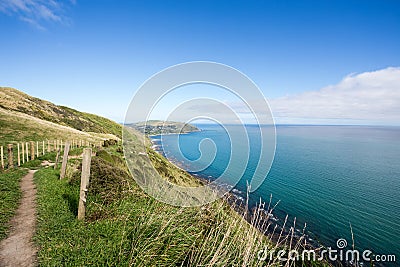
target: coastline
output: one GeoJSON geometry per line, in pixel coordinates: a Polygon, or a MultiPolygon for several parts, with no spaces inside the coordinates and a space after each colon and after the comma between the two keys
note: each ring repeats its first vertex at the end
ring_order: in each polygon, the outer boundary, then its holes
{"type": "MultiPolygon", "coordinates": [[[[316,251],[326,247],[316,240],[312,238],[304,231],[305,226],[302,233],[300,229],[296,228],[292,231],[290,230],[290,226],[287,222],[287,218],[277,218],[272,212],[278,203],[274,206],[271,204],[272,195],[267,209],[264,209],[266,203],[258,203],[255,207],[249,208],[247,201],[247,197],[240,196],[240,193],[244,194],[245,193],[233,187],[231,187],[230,191],[222,198],[235,213],[240,216],[253,227],[254,227],[262,233],[274,243],[274,244],[279,245],[282,241],[291,239],[296,242],[302,242],[301,246],[304,249],[311,249],[316,251]],[[254,225],[254,214],[257,214],[257,225],[254,225]],[[270,210],[267,210],[272,206],[274,207],[270,210]]],[[[180,166],[166,157],[162,149],[156,149],[163,146],[156,143],[162,138],[153,140],[152,138],[160,136],[160,134],[156,135],[147,135],[151,145],[150,149],[164,157],[169,163],[178,168],[185,171],[187,173],[194,179],[198,180],[205,184],[209,184],[214,180],[212,176],[203,175],[191,173],[186,171],[180,166]]],[[[165,135],[178,134],[180,133],[171,133],[165,135]]]]}
{"type": "MultiPolygon", "coordinates": [[[[251,194],[249,199],[250,209],[256,206],[260,199],[268,202],[271,191],[274,195],[274,204],[278,200],[283,200],[275,210],[274,215],[281,221],[277,222],[282,225],[287,214],[289,214],[289,227],[293,225],[293,219],[296,215],[296,230],[302,230],[303,225],[307,223],[306,233],[313,240],[306,240],[321,249],[329,247],[337,248],[337,240],[342,238],[352,242],[349,225],[350,220],[355,228],[355,246],[361,250],[370,250],[378,255],[387,252],[395,254],[398,246],[393,240],[386,239],[386,235],[397,231],[393,226],[395,220],[388,221],[388,225],[378,228],[373,226],[382,222],[384,217],[376,215],[386,213],[368,205],[367,198],[360,198],[360,194],[351,195],[349,190],[343,186],[348,181],[360,182],[365,171],[366,177],[372,177],[372,170],[363,168],[362,162],[355,161],[355,166],[351,160],[352,153],[337,160],[333,157],[341,154],[341,148],[359,148],[358,155],[368,163],[371,156],[382,155],[382,150],[372,151],[373,147],[387,147],[385,153],[392,164],[386,168],[382,168],[383,159],[379,159],[372,165],[383,174],[383,181],[395,182],[395,175],[398,171],[394,160],[399,150],[395,150],[398,144],[398,131],[377,129],[367,130],[363,126],[353,130],[346,127],[304,127],[280,126],[281,149],[278,154],[279,161],[274,162],[275,166],[271,171],[268,179],[257,193],[251,194]],[[331,199],[332,195],[337,195],[339,190],[344,199],[353,199],[357,196],[360,202],[346,202],[363,210],[368,214],[377,216],[365,217],[356,216],[354,212],[348,213],[350,206],[340,205],[340,200],[331,199]],[[350,174],[343,170],[340,166],[357,171],[350,174]],[[344,143],[342,138],[344,134],[349,136],[344,143]],[[304,151],[308,152],[307,158],[302,158],[304,151]],[[328,186],[327,181],[332,181],[333,187],[328,186]],[[304,169],[296,168],[296,165],[304,166],[304,169]],[[334,148],[329,144],[339,144],[334,148]],[[311,187],[304,185],[310,181],[311,187]],[[372,136],[377,141],[371,142],[372,136]],[[368,156],[364,156],[364,152],[368,152],[368,156]],[[372,143],[365,147],[366,142],[372,143]],[[289,191],[286,186],[290,186],[289,191]]],[[[182,141],[181,151],[190,155],[190,159],[197,159],[198,155],[196,149],[198,142],[204,138],[215,137],[215,142],[221,145],[223,151],[223,136],[215,136],[212,127],[204,127],[203,133],[186,136],[182,141]]],[[[159,137],[152,137],[155,141],[154,144],[163,145],[154,149],[163,150],[173,164],[176,156],[177,164],[187,170],[192,170],[191,162],[186,160],[181,156],[178,148],[171,145],[176,137],[165,137],[161,140],[155,140],[159,137]]],[[[197,179],[199,174],[210,175],[215,174],[215,179],[223,170],[225,159],[214,162],[209,169],[192,174],[197,179]]],[[[243,192],[246,192],[246,175],[235,187],[243,192]]],[[[381,195],[387,197],[392,196],[393,188],[383,187],[388,192],[381,195]]],[[[360,189],[366,190],[374,188],[360,183],[360,189]]],[[[392,219],[399,216],[388,213],[392,219]]],[[[202,176],[207,180],[214,180],[206,176],[202,176]]],[[[382,203],[387,203],[385,199],[381,198],[382,203]]],[[[385,186],[385,183],[379,182],[378,184],[385,186]]],[[[365,194],[371,199],[371,194],[365,194]]],[[[369,261],[364,261],[367,267],[369,261]]]]}
{"type": "Polygon", "coordinates": [[[197,132],[201,132],[203,130],[199,129],[195,131],[184,132],[180,133],[166,133],[152,134],[148,134],[145,136],[151,137],[149,138],[163,135],[184,135],[193,133],[197,132]]]}

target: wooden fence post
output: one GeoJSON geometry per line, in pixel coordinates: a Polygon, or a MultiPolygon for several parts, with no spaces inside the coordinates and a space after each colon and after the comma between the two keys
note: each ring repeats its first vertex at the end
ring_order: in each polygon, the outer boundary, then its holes
{"type": "Polygon", "coordinates": [[[89,184],[90,172],[92,149],[90,148],[85,148],[83,151],[82,169],[81,178],[80,193],[78,209],[78,219],[82,221],[85,217],[86,202],[87,192],[87,188],[89,184]]]}
{"type": "Polygon", "coordinates": [[[0,155],[1,153],[1,168],[4,169],[4,160],[3,155],[4,157],[3,152],[3,147],[2,145],[0,149],[1,149],[0,155]]]}
{"type": "Polygon", "coordinates": [[[21,143],[22,153],[22,162],[24,165],[25,161],[25,154],[24,143],[21,143]]]}
{"type": "Polygon", "coordinates": [[[51,151],[50,142],[51,141],[47,140],[47,148],[49,154],[51,151]]]}
{"type": "Polygon", "coordinates": [[[8,169],[10,169],[14,167],[13,164],[13,146],[12,144],[8,144],[8,169]]]}
{"type": "Polygon", "coordinates": [[[54,145],[54,151],[57,151],[56,144],[56,140],[53,141],[54,145]]]}
{"type": "Polygon", "coordinates": [[[44,140],[42,141],[43,143],[42,149],[43,148],[42,154],[45,155],[45,142],[44,140]]]}
{"type": "Polygon", "coordinates": [[[25,143],[26,147],[25,151],[26,153],[26,160],[28,163],[29,159],[28,153],[29,155],[28,148],[28,142],[25,143]]]}
{"type": "Polygon", "coordinates": [[[34,142],[32,141],[30,141],[30,155],[31,153],[30,159],[33,160],[35,159],[35,149],[34,142]]]}
{"type": "Polygon", "coordinates": [[[36,157],[39,157],[39,143],[37,140],[36,145],[36,157]]]}
{"type": "Polygon", "coordinates": [[[60,151],[58,148],[56,157],[55,162],[54,169],[56,169],[58,164],[60,152],[60,151]]]}
{"type": "Polygon", "coordinates": [[[17,143],[17,162],[18,166],[22,165],[19,163],[21,162],[20,157],[20,145],[21,144],[17,143]]]}
{"type": "Polygon", "coordinates": [[[68,155],[70,147],[70,142],[68,141],[66,141],[65,144],[63,158],[61,169],[60,175],[60,179],[63,179],[65,176],[67,163],[68,159],[68,155]]]}

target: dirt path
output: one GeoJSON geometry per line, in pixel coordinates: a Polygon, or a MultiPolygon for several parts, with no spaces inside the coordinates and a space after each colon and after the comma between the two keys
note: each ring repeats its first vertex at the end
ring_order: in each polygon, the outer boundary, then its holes
{"type": "Polygon", "coordinates": [[[36,188],[33,179],[34,171],[30,170],[28,174],[22,178],[20,186],[21,184],[22,197],[18,208],[15,215],[11,220],[11,231],[9,236],[0,243],[0,267],[7,266],[36,266],[36,249],[32,241],[32,238],[35,232],[36,216],[36,205],[35,201],[36,195],[36,188]]]}

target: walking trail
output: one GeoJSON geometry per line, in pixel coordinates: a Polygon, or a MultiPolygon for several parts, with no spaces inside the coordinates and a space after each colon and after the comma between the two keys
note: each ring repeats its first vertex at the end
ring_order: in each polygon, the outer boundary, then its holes
{"type": "Polygon", "coordinates": [[[36,170],[30,170],[28,174],[22,178],[20,186],[21,184],[22,197],[18,208],[15,215],[11,220],[11,231],[8,237],[0,242],[0,267],[9,266],[36,266],[36,253],[37,251],[32,240],[32,238],[35,232],[36,216],[36,204],[35,200],[36,196],[36,188],[32,178],[36,170]]]}

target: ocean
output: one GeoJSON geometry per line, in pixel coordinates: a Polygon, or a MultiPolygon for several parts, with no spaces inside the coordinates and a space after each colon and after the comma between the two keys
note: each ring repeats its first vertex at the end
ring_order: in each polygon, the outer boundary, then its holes
{"type": "MultiPolygon", "coordinates": [[[[367,249],[379,254],[395,254],[398,262],[400,254],[400,127],[344,126],[297,126],[283,125],[277,127],[277,141],[275,158],[269,173],[261,186],[249,196],[249,205],[253,207],[262,199],[268,202],[272,193],[274,203],[281,200],[274,213],[281,223],[287,214],[290,222],[296,217],[296,224],[300,230],[307,222],[308,237],[328,247],[336,248],[336,241],[340,238],[347,239],[349,249],[352,242],[350,223],[354,234],[355,248],[361,251],[367,249]]],[[[233,126],[228,133],[218,125],[196,125],[203,131],[179,135],[179,147],[173,144],[176,138],[164,134],[161,145],[160,136],[152,136],[153,142],[166,157],[178,166],[198,176],[212,180],[223,173],[229,161],[231,148],[229,137],[236,134],[233,126]],[[207,167],[201,159],[210,160],[209,155],[213,155],[216,150],[212,163],[207,167]],[[183,154],[189,161],[182,161],[183,154]]],[[[259,127],[248,125],[246,128],[250,143],[250,155],[246,170],[232,192],[239,198],[244,199],[246,195],[246,181],[251,178],[257,163],[260,150],[260,139],[258,135],[259,127]]],[[[242,172],[233,168],[228,174],[234,178],[242,172]]]]}

